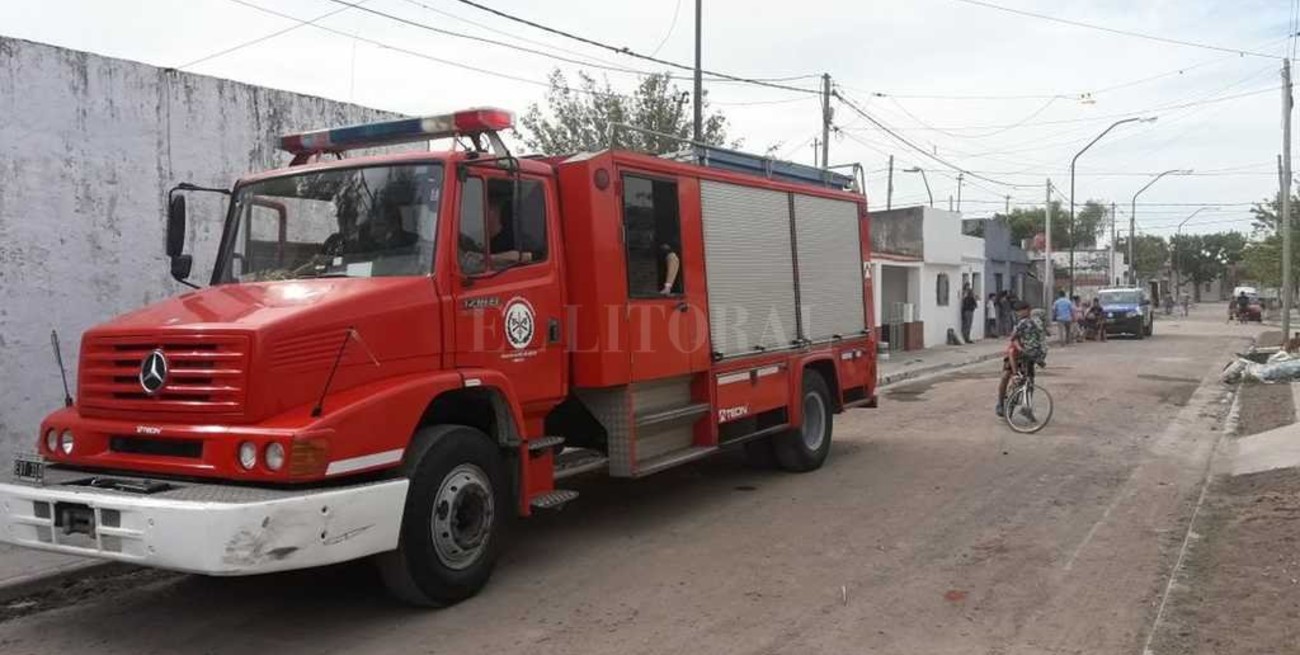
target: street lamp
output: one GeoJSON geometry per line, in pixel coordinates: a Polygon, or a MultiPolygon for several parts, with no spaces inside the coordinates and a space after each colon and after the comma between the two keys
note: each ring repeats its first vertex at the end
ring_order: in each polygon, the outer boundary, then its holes
{"type": "Polygon", "coordinates": [[[1076,236],[1075,231],[1075,170],[1077,159],[1108,133],[1118,126],[1128,123],[1137,122],[1154,122],[1158,117],[1133,117],[1116,121],[1108,127],[1081,149],[1072,159],[1070,167],[1070,218],[1069,225],[1070,247],[1069,258],[1070,280],[1070,296],[1074,296],[1075,272],[1075,266],[1074,261],[1076,236]]]}
{"type": "Polygon", "coordinates": [[[904,170],[903,172],[912,173],[920,173],[924,181],[929,199],[929,205],[932,209],[934,205],[932,192],[927,178],[923,169],[919,167],[912,167],[904,170]]]}
{"type": "MultiPolygon", "coordinates": [[[[1176,247],[1174,264],[1175,282],[1175,291],[1181,293],[1181,278],[1180,267],[1182,248],[1176,247]]],[[[1175,245],[1178,243],[1182,227],[1192,218],[1209,207],[1201,207],[1185,218],[1179,223],[1176,230],[1175,245]]]]}
{"type": "Polygon", "coordinates": [[[1150,187],[1156,182],[1163,177],[1170,174],[1189,174],[1193,172],[1192,169],[1172,169],[1161,173],[1156,176],[1144,186],[1135,193],[1132,199],[1130,218],[1130,237],[1128,245],[1129,279],[1130,285],[1136,285],[1136,266],[1134,245],[1135,239],[1135,224],[1136,202],[1139,195],[1150,187]]]}

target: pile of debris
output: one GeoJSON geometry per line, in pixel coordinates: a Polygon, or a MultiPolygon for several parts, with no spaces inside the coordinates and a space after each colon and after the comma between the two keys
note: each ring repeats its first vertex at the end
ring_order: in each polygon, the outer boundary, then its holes
{"type": "Polygon", "coordinates": [[[1276,346],[1274,347],[1252,348],[1248,353],[1239,353],[1236,359],[1225,368],[1221,375],[1221,380],[1228,384],[1235,384],[1239,382],[1256,383],[1266,383],[1289,382],[1300,379],[1300,356],[1276,346]]]}

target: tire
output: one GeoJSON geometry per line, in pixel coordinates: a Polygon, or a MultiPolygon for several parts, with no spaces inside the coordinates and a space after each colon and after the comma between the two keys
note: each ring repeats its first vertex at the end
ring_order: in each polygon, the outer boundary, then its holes
{"type": "Polygon", "coordinates": [[[1133,332],[1136,339],[1141,340],[1145,338],[1146,334],[1146,329],[1142,320],[1139,319],[1136,324],[1136,328],[1133,332]]]}
{"type": "Polygon", "coordinates": [[[1009,390],[1007,396],[1004,400],[1004,419],[1011,429],[1020,433],[1029,434],[1037,432],[1047,425],[1051,418],[1054,410],[1054,406],[1050,393],[1042,387],[1034,384],[1029,384],[1032,401],[1032,419],[1021,411],[1021,397],[1022,387],[1016,387],[1009,390]]]}
{"type": "Polygon", "coordinates": [[[794,472],[807,472],[820,468],[829,454],[833,430],[831,394],[827,385],[819,373],[808,369],[804,372],[801,399],[803,406],[803,421],[801,427],[774,437],[772,443],[778,466],[784,470],[794,472]]]}
{"type": "Polygon", "coordinates": [[[506,530],[514,510],[500,453],[496,445],[480,430],[463,426],[436,426],[418,430],[410,448],[418,450],[405,466],[410,481],[397,550],[378,555],[376,559],[385,584],[394,596],[413,605],[442,608],[473,596],[484,587],[490,577],[506,536],[506,530]]]}

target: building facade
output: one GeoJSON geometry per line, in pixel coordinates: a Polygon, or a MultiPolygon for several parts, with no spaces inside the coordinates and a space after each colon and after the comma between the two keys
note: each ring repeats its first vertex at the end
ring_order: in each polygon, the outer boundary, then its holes
{"type": "Polygon", "coordinates": [[[978,300],[971,335],[972,339],[983,338],[983,297],[985,261],[983,239],[963,234],[960,214],[926,207],[912,207],[871,213],[873,286],[875,305],[875,322],[883,339],[890,343],[890,349],[913,349],[946,344],[949,330],[960,336],[961,302],[964,289],[970,285],[978,300]]]}

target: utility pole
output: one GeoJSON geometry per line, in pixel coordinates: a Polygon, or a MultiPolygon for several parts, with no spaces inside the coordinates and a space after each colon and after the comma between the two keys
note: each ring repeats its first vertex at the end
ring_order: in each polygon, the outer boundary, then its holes
{"type": "Polygon", "coordinates": [[[892,209],[893,180],[894,166],[894,156],[890,154],[889,158],[888,173],[887,196],[887,210],[892,209]]]}
{"type": "Polygon", "coordinates": [[[1283,113],[1283,148],[1282,153],[1283,167],[1281,191],[1281,212],[1280,221],[1283,237],[1283,252],[1282,273],[1283,277],[1282,330],[1284,343],[1291,338],[1290,324],[1293,290],[1293,284],[1291,267],[1292,247],[1292,229],[1290,213],[1291,183],[1291,125],[1292,95],[1290,69],[1290,59],[1284,59],[1282,71],[1283,113]]]}
{"type": "Polygon", "coordinates": [[[1004,215],[1010,215],[1010,202],[1011,196],[1009,195],[1005,195],[1006,203],[1004,215]]]}
{"type": "Polygon", "coordinates": [[[950,193],[949,200],[949,207],[948,211],[953,213],[954,209],[953,197],[950,193]]]}
{"type": "Polygon", "coordinates": [[[820,162],[819,147],[822,142],[818,139],[814,138],[812,142],[814,153],[814,167],[818,166],[820,162]]]}
{"type": "Polygon", "coordinates": [[[956,211],[961,212],[961,199],[962,187],[964,176],[964,172],[959,172],[959,175],[957,177],[957,192],[956,211]]]}
{"type": "Polygon", "coordinates": [[[829,142],[829,136],[832,119],[831,98],[831,79],[828,73],[824,73],[822,77],[823,85],[822,99],[823,101],[823,109],[822,113],[823,121],[822,146],[821,157],[821,167],[826,170],[829,166],[828,148],[829,142]]]}
{"type": "Polygon", "coordinates": [[[695,56],[694,79],[694,110],[693,139],[697,144],[702,142],[703,136],[702,89],[702,60],[701,56],[702,12],[702,0],[695,0],[695,56]]]}
{"type": "Polygon", "coordinates": [[[1116,208],[1113,201],[1110,208],[1111,228],[1111,233],[1109,259],[1108,276],[1107,287],[1116,284],[1115,267],[1116,227],[1116,208]]]}
{"type": "Polygon", "coordinates": [[[1054,265],[1052,259],[1052,184],[1049,177],[1046,183],[1045,228],[1045,257],[1044,264],[1045,280],[1043,306],[1048,309],[1054,297],[1054,265]]]}

